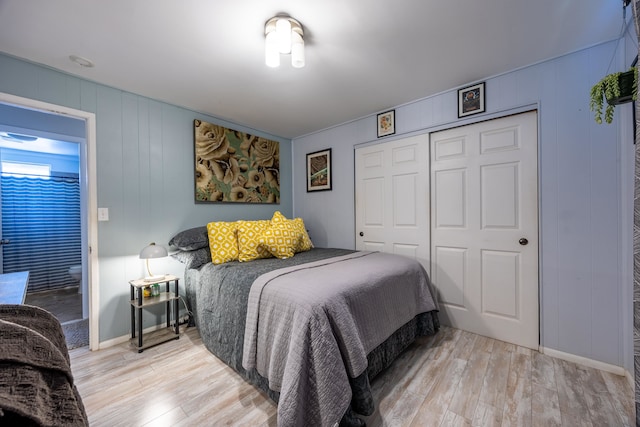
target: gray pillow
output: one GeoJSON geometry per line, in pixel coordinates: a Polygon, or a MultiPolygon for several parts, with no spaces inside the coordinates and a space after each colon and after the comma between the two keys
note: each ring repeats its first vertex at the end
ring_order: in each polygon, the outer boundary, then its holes
{"type": "Polygon", "coordinates": [[[169,242],[169,246],[174,246],[183,251],[190,251],[199,249],[210,246],[209,245],[208,235],[206,226],[201,226],[178,232],[169,242]]]}
{"type": "Polygon", "coordinates": [[[211,256],[210,251],[208,246],[205,248],[201,248],[196,250],[186,251],[179,251],[170,255],[173,257],[173,258],[185,264],[185,268],[188,269],[192,268],[197,269],[203,265],[211,261],[211,256]]]}

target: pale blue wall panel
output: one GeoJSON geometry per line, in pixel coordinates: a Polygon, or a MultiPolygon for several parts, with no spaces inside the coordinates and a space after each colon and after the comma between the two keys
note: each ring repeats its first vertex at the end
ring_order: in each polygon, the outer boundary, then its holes
{"type": "MultiPolygon", "coordinates": [[[[215,220],[228,220],[270,218],[276,209],[288,216],[292,215],[291,141],[244,127],[203,114],[98,84],[0,54],[0,91],[24,97],[96,113],[98,206],[109,208],[109,221],[98,223],[98,242],[100,289],[100,342],[129,334],[128,280],[144,275],[144,263],[138,259],[139,250],[152,240],[165,245],[176,232],[215,220]],[[194,196],[193,122],[196,118],[279,141],[281,158],[281,201],[280,205],[210,204],[195,204],[194,196]]],[[[182,275],[183,266],[170,258],[156,262],[158,271],[182,275]]],[[[162,312],[145,320],[146,327],[163,318],[162,312]]]]}
{"type": "MultiPolygon", "coordinates": [[[[139,153],[138,146],[139,136],[138,97],[128,93],[122,93],[121,97],[122,113],[122,133],[121,158],[119,162],[121,166],[122,182],[123,218],[124,230],[139,230],[145,222],[142,212],[140,201],[140,185],[141,177],[139,165],[139,153]]],[[[137,233],[127,232],[122,238],[122,247],[144,247],[149,241],[140,241],[137,233]]]]}
{"type": "MultiPolygon", "coordinates": [[[[96,113],[97,111],[97,89],[98,85],[92,82],[82,80],[80,83],[80,87],[81,91],[80,96],[80,109],[87,112],[96,113]]],[[[0,61],[2,58],[0,55],[0,61]]]]}
{"type": "Polygon", "coordinates": [[[18,60],[12,57],[2,55],[0,58],[0,91],[11,94],[29,98],[37,99],[38,89],[38,73],[39,67],[34,67],[32,64],[18,60]]]}
{"type": "Polygon", "coordinates": [[[82,81],[79,80],[70,76],[65,76],[65,80],[66,88],[65,92],[66,94],[66,104],[68,107],[80,110],[82,105],[82,81]]]}
{"type": "Polygon", "coordinates": [[[559,249],[557,239],[559,231],[558,204],[558,197],[542,197],[547,194],[555,196],[558,192],[558,138],[557,134],[558,122],[558,107],[555,101],[556,79],[550,77],[556,75],[555,64],[546,62],[532,67],[536,74],[540,75],[539,112],[538,120],[539,124],[538,146],[539,178],[539,227],[540,243],[539,254],[540,312],[540,329],[543,345],[551,348],[558,349],[559,343],[559,332],[558,327],[559,315],[561,308],[559,302],[559,249]]]}
{"type": "Polygon", "coordinates": [[[37,83],[39,99],[43,101],[56,104],[60,104],[62,100],[66,106],[68,102],[67,81],[67,76],[56,71],[46,68],[42,68],[38,74],[38,81],[37,83]]]}
{"type": "MultiPolygon", "coordinates": [[[[559,305],[564,308],[559,313],[559,351],[577,354],[590,354],[591,340],[591,278],[590,215],[591,191],[589,187],[590,165],[590,148],[587,143],[589,139],[587,131],[588,127],[574,125],[580,123],[586,123],[588,118],[576,111],[580,104],[578,100],[580,88],[586,88],[586,84],[574,75],[584,66],[583,54],[560,58],[556,63],[556,76],[573,76],[562,80],[556,89],[555,99],[558,117],[557,139],[558,149],[558,215],[560,223],[559,233],[556,237],[558,244],[559,284],[559,305]],[[567,126],[570,122],[575,126],[567,126]]],[[[542,173],[546,170],[543,163],[542,173]]]]}
{"type": "Polygon", "coordinates": [[[139,216],[142,221],[140,227],[145,227],[147,215],[149,214],[148,207],[151,201],[150,158],[150,140],[151,136],[150,121],[150,101],[145,98],[139,98],[137,104],[138,133],[137,156],[138,188],[138,208],[139,216]]]}

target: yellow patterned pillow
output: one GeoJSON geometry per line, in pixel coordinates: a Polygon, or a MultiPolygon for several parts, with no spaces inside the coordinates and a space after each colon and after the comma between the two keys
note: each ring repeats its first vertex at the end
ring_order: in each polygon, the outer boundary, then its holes
{"type": "Polygon", "coordinates": [[[260,244],[260,238],[263,234],[270,224],[270,220],[265,220],[247,221],[241,220],[236,222],[237,226],[237,233],[239,254],[238,258],[241,262],[264,258],[269,258],[273,255],[268,251],[266,247],[260,244]]]}
{"type": "Polygon", "coordinates": [[[238,243],[236,235],[236,222],[209,222],[207,226],[212,263],[215,264],[222,264],[231,261],[238,260],[238,243]]]}
{"type": "Polygon", "coordinates": [[[301,236],[298,247],[296,249],[296,253],[310,250],[314,247],[312,242],[307,232],[302,218],[295,218],[290,220],[294,225],[297,231],[301,236]]]}
{"type": "Polygon", "coordinates": [[[264,232],[260,239],[260,243],[266,247],[275,257],[282,259],[290,258],[295,254],[301,238],[302,237],[294,223],[283,216],[280,212],[276,211],[272,219],[271,224],[264,232]]]}
{"type": "Polygon", "coordinates": [[[271,227],[265,233],[261,242],[268,247],[271,253],[278,258],[287,258],[292,256],[296,253],[310,250],[313,246],[305,228],[302,218],[288,219],[280,212],[276,211],[273,216],[271,222],[271,227]]]}

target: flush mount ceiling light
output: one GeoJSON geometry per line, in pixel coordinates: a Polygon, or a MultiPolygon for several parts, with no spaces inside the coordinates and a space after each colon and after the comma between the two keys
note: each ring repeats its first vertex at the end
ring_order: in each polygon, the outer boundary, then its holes
{"type": "Polygon", "coordinates": [[[94,67],[94,63],[90,60],[86,58],[75,55],[70,55],[69,58],[71,61],[82,67],[87,68],[92,68],[94,67]]]}
{"type": "Polygon", "coordinates": [[[32,142],[38,140],[38,138],[34,136],[20,134],[8,132],[0,132],[0,137],[5,140],[15,142],[21,143],[26,142],[32,142]]]}
{"type": "Polygon", "coordinates": [[[304,40],[304,34],[302,26],[298,21],[290,17],[284,16],[277,16],[268,20],[265,25],[265,61],[267,66],[272,67],[278,67],[280,64],[280,54],[291,54],[291,63],[294,68],[301,68],[305,66],[304,40]]]}

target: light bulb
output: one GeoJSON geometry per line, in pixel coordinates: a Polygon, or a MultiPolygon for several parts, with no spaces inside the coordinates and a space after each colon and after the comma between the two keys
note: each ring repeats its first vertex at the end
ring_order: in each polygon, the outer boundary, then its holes
{"type": "Polygon", "coordinates": [[[305,66],[305,60],[304,41],[301,35],[298,32],[294,31],[292,33],[291,63],[294,68],[301,68],[305,66]]]}
{"type": "Polygon", "coordinates": [[[279,67],[280,63],[280,56],[278,48],[278,43],[276,31],[271,31],[266,35],[265,48],[265,62],[267,66],[272,68],[279,67]]]}
{"type": "Polygon", "coordinates": [[[278,39],[278,48],[280,53],[285,54],[289,54],[291,51],[291,36],[292,38],[291,24],[289,20],[285,18],[281,18],[276,21],[276,31],[278,39]]]}

